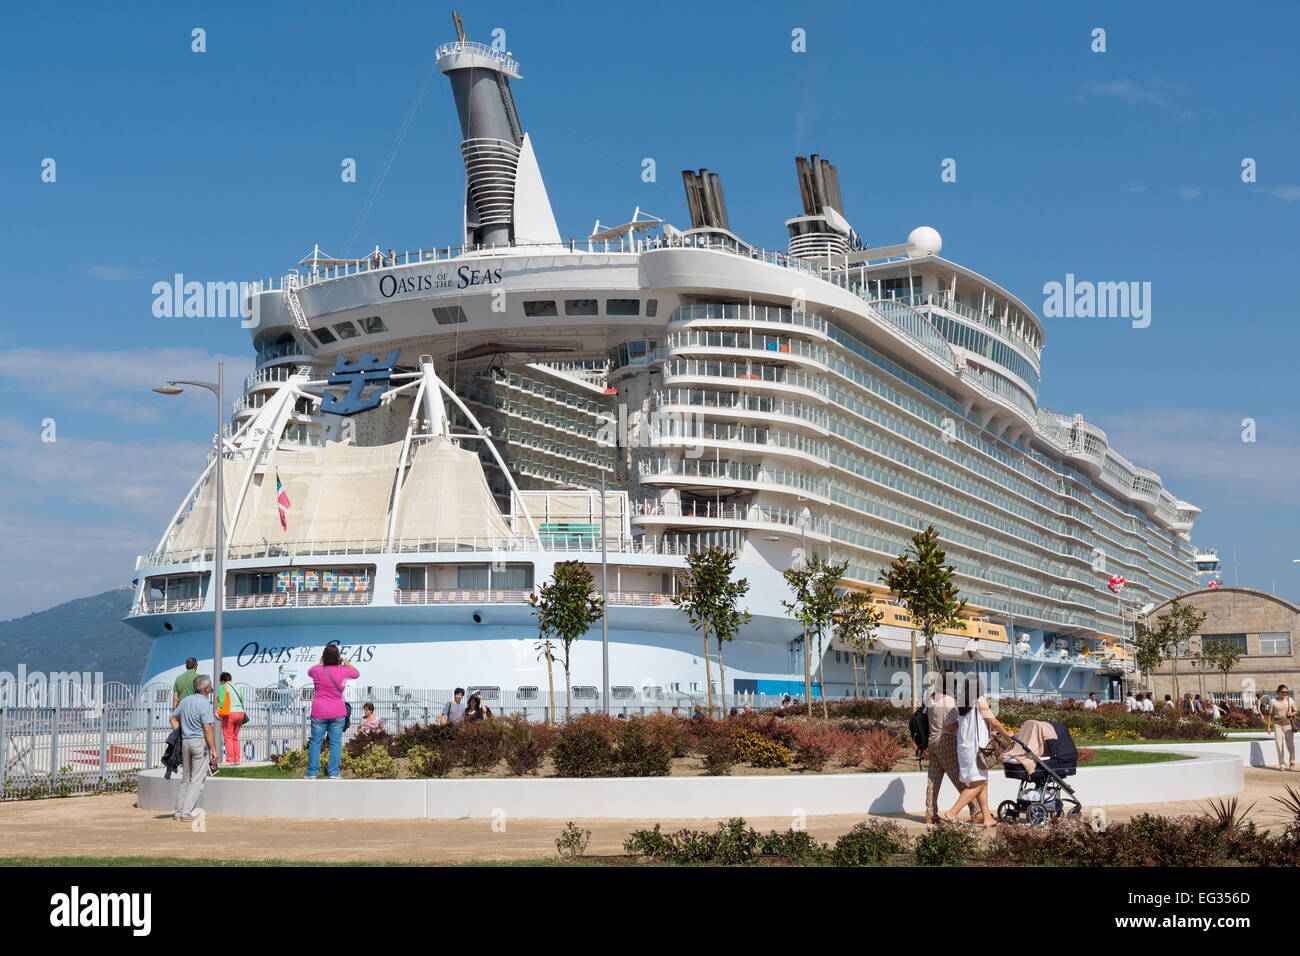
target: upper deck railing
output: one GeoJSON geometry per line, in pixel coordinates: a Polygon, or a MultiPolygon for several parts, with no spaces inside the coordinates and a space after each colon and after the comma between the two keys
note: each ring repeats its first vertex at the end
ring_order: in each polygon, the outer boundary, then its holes
{"type": "Polygon", "coordinates": [[[439,59],[446,55],[461,53],[472,53],[487,57],[495,60],[502,71],[516,77],[520,76],[518,62],[511,57],[485,44],[469,41],[458,40],[440,45],[435,51],[435,59],[439,59]]]}

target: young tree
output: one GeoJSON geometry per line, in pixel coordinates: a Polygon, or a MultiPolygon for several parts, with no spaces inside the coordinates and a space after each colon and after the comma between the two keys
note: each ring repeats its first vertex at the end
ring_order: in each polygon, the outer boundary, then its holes
{"type": "Polygon", "coordinates": [[[688,554],[686,574],[678,594],[673,596],[673,603],[686,614],[695,629],[703,632],[705,652],[709,713],[713,714],[713,691],[711,678],[709,639],[711,633],[717,642],[721,689],[722,711],[726,712],[725,670],[723,664],[722,645],[737,636],[739,629],[752,618],[750,612],[738,610],[739,601],[749,590],[747,579],[731,580],[736,556],[734,552],[715,546],[704,551],[688,554]]]}
{"type": "Polygon", "coordinates": [[[783,573],[794,597],[793,601],[782,600],[782,604],[803,625],[805,632],[805,687],[808,700],[808,715],[812,715],[811,660],[811,636],[815,633],[817,639],[818,659],[818,681],[822,688],[823,717],[827,716],[824,682],[822,680],[822,650],[825,631],[831,625],[840,601],[837,591],[839,583],[848,567],[847,562],[835,564],[815,554],[798,566],[793,566],[783,573]]]}
{"type": "Polygon", "coordinates": [[[851,648],[853,653],[854,697],[858,698],[857,658],[867,653],[875,644],[874,632],[883,619],[883,613],[876,608],[869,593],[848,591],[841,595],[838,608],[834,617],[835,634],[840,641],[851,648]]]}
{"type": "Polygon", "coordinates": [[[535,645],[539,659],[543,658],[547,661],[548,679],[548,689],[550,708],[550,723],[554,727],[556,714],[553,676],[554,646],[552,640],[544,640],[535,645]]]}
{"type": "Polygon", "coordinates": [[[1230,672],[1239,662],[1242,656],[1242,651],[1237,643],[1227,640],[1202,637],[1202,654],[1209,666],[1221,671],[1223,675],[1223,696],[1227,695],[1228,677],[1230,672]]]}
{"type": "Polygon", "coordinates": [[[966,606],[966,601],[957,597],[959,591],[953,582],[954,566],[945,564],[946,554],[940,546],[938,532],[931,524],[925,531],[913,533],[909,546],[889,567],[880,571],[881,580],[909,611],[915,628],[924,635],[924,650],[928,662],[933,658],[935,634],[954,627],[965,629],[965,623],[961,616],[966,606]]]}
{"type": "Polygon", "coordinates": [[[540,588],[538,593],[528,596],[539,622],[539,636],[543,641],[553,638],[562,646],[566,688],[566,720],[571,710],[571,684],[570,655],[572,644],[588,631],[590,625],[602,619],[605,610],[602,599],[593,593],[593,576],[585,564],[577,560],[562,562],[554,566],[552,580],[540,588]]]}
{"type": "Polygon", "coordinates": [[[1139,666],[1154,680],[1154,671],[1162,661],[1173,658],[1173,695],[1176,699],[1179,694],[1177,664],[1181,644],[1199,631],[1206,618],[1206,613],[1188,605],[1182,604],[1179,598],[1172,598],[1167,610],[1156,618],[1152,626],[1140,620],[1135,625],[1135,640],[1139,666]]]}

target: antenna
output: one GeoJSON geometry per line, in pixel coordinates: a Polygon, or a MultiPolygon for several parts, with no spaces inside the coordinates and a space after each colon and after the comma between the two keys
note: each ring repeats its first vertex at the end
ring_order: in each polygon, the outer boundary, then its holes
{"type": "Polygon", "coordinates": [[[452,15],[459,42],[462,43],[466,42],[466,34],[464,29],[462,20],[458,12],[453,11],[452,15]]]}

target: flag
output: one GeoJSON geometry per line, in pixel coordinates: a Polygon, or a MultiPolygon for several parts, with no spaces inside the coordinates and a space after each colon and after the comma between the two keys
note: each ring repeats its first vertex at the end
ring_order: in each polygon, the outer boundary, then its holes
{"type": "Polygon", "coordinates": [[[1207,585],[1207,587],[1215,587],[1219,586],[1219,581],[1215,580],[1210,580],[1207,585]]]}
{"type": "Polygon", "coordinates": [[[287,521],[286,512],[291,506],[290,501],[279,478],[277,470],[276,476],[277,492],[277,502],[279,511],[279,515],[283,530],[287,531],[287,521]]]}

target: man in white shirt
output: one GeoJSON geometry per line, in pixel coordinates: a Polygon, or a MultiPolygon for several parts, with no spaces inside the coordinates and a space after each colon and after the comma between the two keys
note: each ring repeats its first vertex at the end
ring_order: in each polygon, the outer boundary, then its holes
{"type": "Polygon", "coordinates": [[[1090,692],[1088,699],[1084,702],[1083,706],[1085,710],[1094,711],[1098,709],[1098,704],[1095,692],[1090,692]]]}
{"type": "Polygon", "coordinates": [[[1141,709],[1139,704],[1132,691],[1130,690],[1125,699],[1125,708],[1127,714],[1141,709]]]}
{"type": "Polygon", "coordinates": [[[1152,699],[1152,694],[1148,692],[1142,702],[1142,711],[1146,713],[1154,713],[1155,709],[1153,700],[1152,699]]]}

